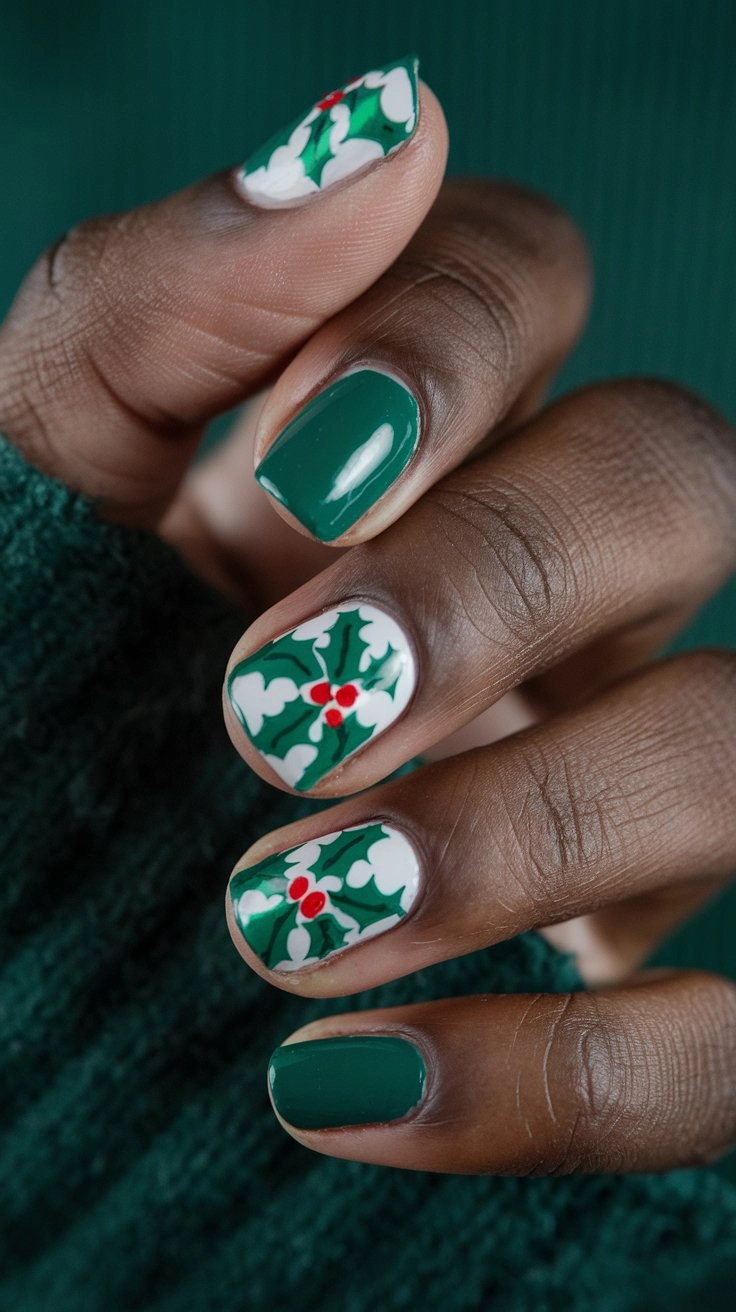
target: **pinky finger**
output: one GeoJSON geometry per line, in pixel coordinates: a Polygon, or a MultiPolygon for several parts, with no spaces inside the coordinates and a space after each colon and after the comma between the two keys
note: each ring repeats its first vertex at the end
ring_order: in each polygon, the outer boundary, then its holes
{"type": "Polygon", "coordinates": [[[272,1105],[285,1129],[303,1145],[332,1156],[411,1169],[473,1174],[534,1175],[662,1170],[713,1160],[736,1139],[736,988],[724,979],[698,972],[646,972],[627,986],[591,994],[503,995],[463,998],[330,1018],[305,1027],[274,1052],[268,1073],[272,1105]]]}

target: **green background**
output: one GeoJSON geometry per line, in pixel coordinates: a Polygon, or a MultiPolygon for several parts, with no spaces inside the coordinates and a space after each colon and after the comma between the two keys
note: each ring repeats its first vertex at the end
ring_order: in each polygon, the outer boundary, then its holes
{"type": "MultiPolygon", "coordinates": [[[[4,311],[25,269],[43,247],[82,216],[138,204],[240,159],[324,91],[367,68],[416,49],[424,75],[444,102],[452,136],[450,170],[504,174],[546,191],[570,210],[589,235],[597,273],[597,292],[588,334],[562,376],[561,389],[602,376],[653,372],[697,388],[736,420],[736,223],[736,96],[734,92],[735,0],[532,0],[378,3],[194,0],[73,1],[71,5],[3,0],[0,79],[3,238],[0,250],[0,309],[4,311]]],[[[705,965],[735,974],[736,894],[730,893],[666,947],[662,960],[705,965]]],[[[736,646],[736,588],[732,585],[711,603],[682,641],[736,646]]]]}

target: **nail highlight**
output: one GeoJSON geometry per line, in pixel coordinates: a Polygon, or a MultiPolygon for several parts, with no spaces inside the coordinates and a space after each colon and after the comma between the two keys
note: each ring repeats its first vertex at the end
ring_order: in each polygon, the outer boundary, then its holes
{"type": "Polygon", "coordinates": [[[298,200],[323,191],[335,183],[358,173],[370,164],[391,154],[414,134],[418,116],[417,58],[410,56],[354,79],[323,97],[305,115],[277,134],[251,156],[238,173],[239,184],[248,199],[258,204],[267,205],[298,200]]]}
{"type": "Polygon", "coordinates": [[[270,970],[292,972],[391,929],[408,913],[415,899],[419,882],[419,864],[413,846],[403,834],[380,821],[334,832],[271,856],[252,866],[236,872],[229,883],[234,917],[245,941],[270,970]]]}
{"type": "Polygon", "coordinates": [[[307,791],[363,746],[383,732],[398,718],[410,701],[416,683],[415,664],[408,640],[396,621],[373,605],[350,603],[332,609],[297,626],[238,663],[229,674],[227,689],[232,708],[252,743],[283,781],[298,791],[307,791]]]}
{"type": "Polygon", "coordinates": [[[419,434],[419,408],[413,392],[388,374],[374,369],[359,369],[336,381],[313,398],[279,434],[256,469],[256,480],[318,538],[327,542],[341,536],[383,496],[405,469],[417,445],[419,434]]]}
{"type": "Polygon", "coordinates": [[[282,1120],[299,1129],[318,1129],[391,1122],[403,1118],[418,1105],[424,1093],[427,1067],[419,1050],[406,1039],[391,1036],[357,1035],[338,1037],[284,1045],[273,1053],[269,1067],[268,1079],[273,1103],[282,1120]]]}

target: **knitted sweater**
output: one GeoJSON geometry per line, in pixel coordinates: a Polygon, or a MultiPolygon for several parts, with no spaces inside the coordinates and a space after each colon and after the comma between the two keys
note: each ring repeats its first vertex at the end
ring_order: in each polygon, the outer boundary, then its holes
{"type": "Polygon", "coordinates": [[[0,884],[0,1113],[0,1310],[7,1312],[271,1312],[274,1308],[348,1312],[403,1309],[617,1309],[659,1306],[654,1290],[676,1308],[735,1256],[736,1192],[707,1169],[658,1178],[479,1179],[405,1172],[317,1157],[287,1138],[270,1111],[264,1081],[268,1054],[293,1028],[327,1011],[486,991],[563,989],[577,984],[571,963],[533,934],[347,1000],[308,1001],[279,992],[248,971],[231,946],[223,914],[223,884],[236,858],[258,835],[315,805],[268,788],[238,759],[223,728],[218,695],[227,654],[246,620],[195,580],[172,551],[150,536],[99,523],[88,503],[32,470],[4,443],[0,455],[3,866],[0,884]]]}

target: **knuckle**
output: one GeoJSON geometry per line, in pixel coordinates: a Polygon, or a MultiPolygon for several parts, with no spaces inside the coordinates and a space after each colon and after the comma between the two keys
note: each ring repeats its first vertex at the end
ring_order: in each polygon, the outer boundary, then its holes
{"type": "Polygon", "coordinates": [[[621,1138],[629,1091],[629,1074],[632,1056],[630,1040],[608,1022],[595,997],[578,1000],[577,1013],[571,1018],[576,1028],[570,1046],[570,1091],[574,1112],[568,1124],[556,1173],[597,1170],[604,1160],[608,1171],[624,1166],[624,1150],[621,1138]]]}
{"type": "Polygon", "coordinates": [[[42,255],[25,279],[0,333],[0,414],[7,429],[22,441],[29,434],[37,442],[51,440],[54,411],[88,374],[87,352],[96,330],[102,327],[115,294],[107,269],[102,267],[105,251],[117,219],[99,219],[83,223],[66,233],[42,255]]]}
{"type": "Polygon", "coordinates": [[[696,394],[670,381],[648,378],[606,381],[584,389],[562,405],[572,404],[596,440],[609,448],[611,432],[616,432],[619,457],[633,471],[641,487],[652,489],[660,499],[665,490],[676,505],[688,508],[701,524],[711,511],[725,534],[736,544],[736,442],[733,429],[717,411],[696,394]]]}
{"type": "Polygon", "coordinates": [[[692,971],[683,976],[656,979],[613,994],[568,993],[557,998],[552,1013],[545,1009],[541,1034],[538,1009],[527,1008],[518,1031],[541,1056],[537,1078],[519,1087],[526,1100],[518,1108],[523,1123],[537,1125],[540,1140],[546,1144],[543,1160],[532,1161],[532,1173],[550,1175],[666,1169],[711,1163],[736,1142],[736,984],[713,974],[692,971]]]}
{"type": "Polygon", "coordinates": [[[469,233],[474,249],[482,251],[487,245],[491,258],[499,248],[498,264],[508,263],[510,255],[522,263],[547,270],[559,263],[586,283],[589,275],[589,255],[584,235],[569,214],[547,196],[516,183],[479,177],[452,179],[444,190],[436,212],[442,220],[461,225],[469,233]]]}
{"type": "Polygon", "coordinates": [[[372,313],[381,320],[382,336],[390,321],[389,337],[416,336],[415,324],[433,322],[437,347],[421,338],[417,348],[420,355],[430,355],[433,376],[446,377],[445,387],[452,393],[453,382],[472,386],[485,399],[490,413],[497,412],[516,394],[520,375],[541,364],[539,356],[548,352],[547,336],[539,327],[554,312],[554,336],[562,348],[574,339],[587,306],[587,258],[583,241],[572,221],[550,202],[519,187],[467,178],[447,185],[428,220],[382,283],[392,288],[387,316],[384,289],[372,313]]]}
{"type": "Polygon", "coordinates": [[[533,1104],[520,1110],[528,1122],[541,1105],[545,1124],[541,1137],[548,1144],[543,1160],[535,1166],[535,1173],[554,1176],[604,1169],[616,1169],[624,1165],[625,1153],[621,1124],[625,1117],[629,1090],[630,1046],[625,1035],[609,1023],[605,1010],[594,995],[567,993],[556,999],[556,1009],[545,1021],[544,1045],[537,1084],[529,1093],[533,1104]]]}
{"type": "Polygon", "coordinates": [[[602,998],[580,994],[578,1012],[569,1022],[578,1028],[569,1080],[575,1112],[560,1163],[562,1171],[626,1171],[647,1164],[659,1166],[693,1166],[713,1161],[736,1141],[736,984],[705,972],[691,972],[676,1009],[658,1006],[648,990],[613,1007],[602,998]]]}
{"type": "Polygon", "coordinates": [[[731,773],[733,769],[736,738],[736,651],[727,649],[702,649],[678,655],[669,662],[669,674],[674,687],[671,693],[687,708],[689,725],[698,742],[702,743],[713,766],[721,751],[726,772],[731,773]]]}
{"type": "Polygon", "coordinates": [[[592,884],[600,895],[600,870],[615,867],[615,856],[621,846],[621,830],[617,821],[619,809],[608,779],[598,780],[588,761],[583,779],[567,753],[531,736],[519,746],[522,768],[514,774],[514,783],[501,791],[510,838],[515,850],[507,864],[518,872],[520,904],[518,911],[524,922],[536,924],[542,914],[547,922],[561,916],[568,918],[575,912],[571,898],[584,901],[592,884]]]}
{"type": "Polygon", "coordinates": [[[497,478],[491,487],[475,470],[471,480],[464,476],[435,487],[424,499],[432,517],[431,532],[436,542],[438,533],[443,541],[445,577],[464,614],[476,627],[485,623],[484,637],[499,641],[499,625],[514,647],[523,650],[531,670],[542,646],[548,649],[557,631],[562,630],[578,608],[583,582],[575,560],[582,558],[571,538],[574,534],[563,519],[561,528],[547,511],[516,487],[507,487],[497,478]]]}
{"type": "Polygon", "coordinates": [[[682,1045],[675,1059],[677,1063],[677,1102],[684,1110],[680,1115],[680,1124],[684,1125],[682,1165],[703,1165],[718,1158],[736,1143],[736,983],[710,972],[698,971],[688,975],[689,1032],[690,1042],[682,1045]]]}
{"type": "MultiPolygon", "coordinates": [[[[429,248],[408,253],[402,261],[401,275],[425,302],[420,315],[422,322],[434,322],[443,343],[453,343],[454,368],[471,377],[474,386],[480,389],[491,407],[501,404],[511,380],[522,367],[526,348],[528,310],[513,279],[500,271],[491,276],[479,263],[477,248],[455,229],[447,232],[429,248]]],[[[417,310],[417,297],[412,297],[412,318],[417,310]]]]}

